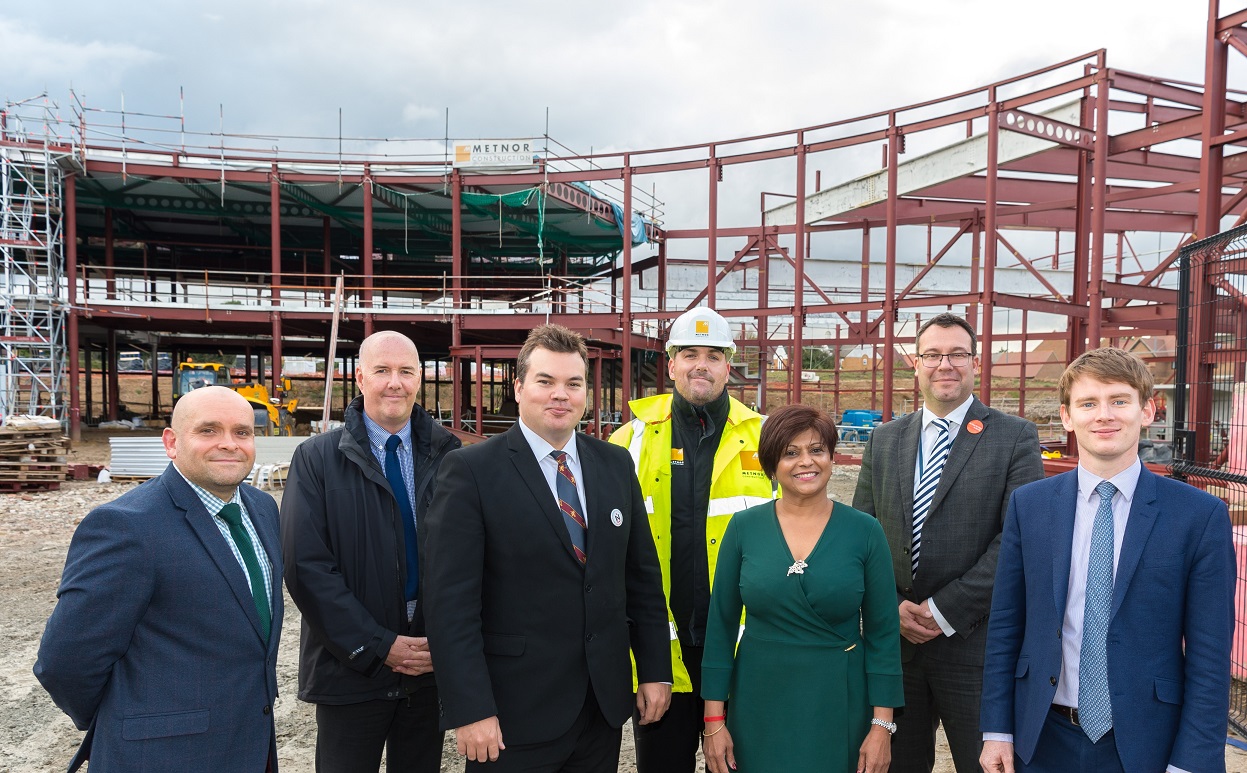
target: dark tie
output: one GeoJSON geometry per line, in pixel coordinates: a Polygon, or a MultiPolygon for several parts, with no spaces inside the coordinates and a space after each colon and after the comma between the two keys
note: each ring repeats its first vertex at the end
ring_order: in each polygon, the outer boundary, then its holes
{"type": "Polygon", "coordinates": [[[1078,708],[1080,724],[1090,740],[1095,743],[1112,728],[1112,709],[1107,676],[1106,640],[1113,592],[1114,526],[1112,502],[1117,487],[1107,481],[1103,481],[1094,489],[1100,497],[1100,503],[1093,522],[1086,582],[1084,615],[1079,670],[1078,708]]]}
{"type": "Polygon", "coordinates": [[[405,586],[405,600],[410,601],[417,599],[418,583],[418,546],[414,515],[405,479],[400,466],[397,453],[402,439],[397,435],[391,435],[386,442],[386,455],[385,472],[399,507],[404,529],[407,576],[405,586]]]}
{"type": "Polygon", "coordinates": [[[583,515],[583,507],[576,487],[574,475],[566,462],[567,452],[555,450],[550,455],[557,461],[558,473],[555,479],[560,508],[571,539],[575,555],[582,564],[586,563],[585,538],[587,523],[583,515]]]}
{"type": "Polygon", "coordinates": [[[268,591],[255,549],[248,533],[242,524],[242,512],[240,506],[234,502],[225,505],[219,513],[219,517],[227,523],[232,538],[243,559],[250,581],[254,604],[260,620],[263,637],[267,641],[270,635],[271,625],[271,613],[269,604],[268,591]]]}
{"type": "Polygon", "coordinates": [[[911,551],[911,569],[915,577],[919,562],[922,529],[929,514],[931,505],[942,474],[942,470],[950,452],[952,441],[949,431],[951,422],[944,418],[936,418],[931,421],[938,431],[938,436],[929,459],[925,460],[913,504],[913,531],[911,551]]]}

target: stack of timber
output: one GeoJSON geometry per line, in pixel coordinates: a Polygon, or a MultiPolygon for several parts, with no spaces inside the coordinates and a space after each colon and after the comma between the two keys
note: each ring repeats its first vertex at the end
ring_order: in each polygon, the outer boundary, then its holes
{"type": "Polygon", "coordinates": [[[63,436],[59,422],[43,417],[15,417],[8,418],[0,430],[0,494],[42,490],[57,490],[66,478],[68,467],[66,456],[69,439],[63,436]]]}

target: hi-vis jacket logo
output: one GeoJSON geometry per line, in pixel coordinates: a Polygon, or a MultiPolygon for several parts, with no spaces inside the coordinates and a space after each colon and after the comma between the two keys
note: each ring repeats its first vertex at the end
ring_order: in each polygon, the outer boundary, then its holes
{"type": "Polygon", "coordinates": [[[671,466],[683,466],[684,462],[684,450],[681,448],[671,448],[671,466]]]}
{"type": "Polygon", "coordinates": [[[739,456],[742,471],[751,471],[762,472],[761,464],[756,451],[750,451],[746,450],[741,452],[739,456]]]}

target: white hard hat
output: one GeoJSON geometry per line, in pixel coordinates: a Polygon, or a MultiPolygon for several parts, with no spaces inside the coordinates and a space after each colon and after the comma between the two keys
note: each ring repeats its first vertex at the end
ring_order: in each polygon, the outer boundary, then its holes
{"type": "Polygon", "coordinates": [[[730,331],[727,321],[714,310],[704,307],[697,307],[686,312],[675,320],[670,329],[666,349],[668,356],[672,357],[680,348],[692,346],[703,346],[726,350],[730,356],[736,353],[736,345],[730,331]]]}

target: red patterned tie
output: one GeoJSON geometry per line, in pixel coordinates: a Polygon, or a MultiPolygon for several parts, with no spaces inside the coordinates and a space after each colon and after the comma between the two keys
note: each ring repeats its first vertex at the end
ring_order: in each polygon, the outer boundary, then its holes
{"type": "Polygon", "coordinates": [[[567,463],[566,452],[555,450],[550,455],[557,461],[558,473],[555,479],[560,508],[571,539],[575,555],[583,565],[586,561],[585,542],[587,523],[582,513],[583,509],[577,489],[574,474],[567,463]]]}

